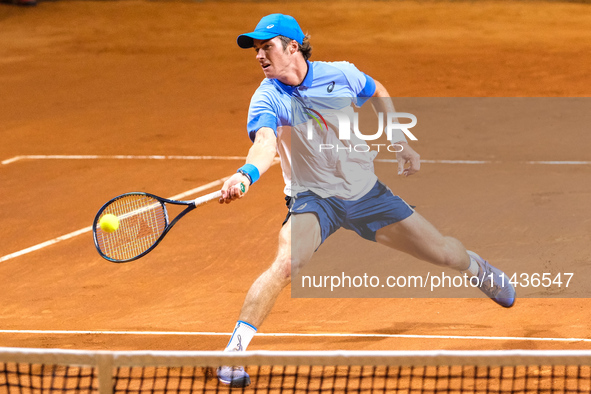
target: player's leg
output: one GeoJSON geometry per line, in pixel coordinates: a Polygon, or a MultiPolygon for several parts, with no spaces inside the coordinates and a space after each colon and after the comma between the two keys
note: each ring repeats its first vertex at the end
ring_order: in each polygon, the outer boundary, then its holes
{"type": "Polygon", "coordinates": [[[376,233],[376,241],[379,243],[411,255],[421,260],[444,267],[450,268],[462,271],[468,269],[470,265],[470,258],[461,242],[455,238],[444,236],[429,222],[421,215],[417,212],[398,222],[391,224],[380,229],[376,233]]]}
{"type": "Polygon", "coordinates": [[[399,197],[394,195],[391,190],[378,181],[371,191],[358,200],[345,202],[347,213],[343,227],[353,230],[363,237],[409,254],[417,258],[440,266],[463,271],[468,275],[471,281],[493,300],[504,307],[511,307],[515,298],[515,291],[508,278],[502,271],[494,267],[474,253],[466,250],[460,241],[454,238],[444,236],[430,223],[399,197]]]}
{"type": "Polygon", "coordinates": [[[282,228],[279,235],[279,244],[277,256],[272,264],[253,284],[248,292],[239,317],[240,320],[248,322],[256,327],[260,326],[269,313],[282,289],[290,283],[292,274],[294,274],[309,261],[321,242],[320,227],[316,215],[312,213],[291,215],[288,221],[282,228]]]}
{"type": "MultiPolygon", "coordinates": [[[[290,283],[292,274],[294,274],[309,261],[315,251],[321,243],[321,232],[319,223],[315,213],[302,213],[304,214],[291,215],[280,231],[277,256],[271,265],[251,286],[247,294],[235,328],[225,351],[241,351],[245,350],[259,327],[268,315],[281,291],[290,283]]],[[[224,366],[217,369],[217,373],[219,380],[234,387],[244,387],[250,385],[250,378],[243,367],[224,366]]]]}
{"type": "Polygon", "coordinates": [[[376,233],[376,241],[389,247],[402,251],[422,260],[444,267],[466,272],[471,278],[478,278],[479,288],[501,306],[508,307],[513,305],[515,298],[515,290],[509,282],[509,278],[500,270],[491,265],[475,253],[465,249],[461,242],[454,238],[442,235],[439,231],[418,212],[414,212],[413,214],[402,220],[379,229],[376,233]]]}

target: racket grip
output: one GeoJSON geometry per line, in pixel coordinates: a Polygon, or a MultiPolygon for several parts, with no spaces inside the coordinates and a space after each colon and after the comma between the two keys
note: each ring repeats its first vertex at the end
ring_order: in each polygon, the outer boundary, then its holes
{"type": "Polygon", "coordinates": [[[220,191],[217,191],[213,192],[197,198],[194,201],[194,205],[197,206],[204,204],[213,200],[218,199],[222,196],[222,192],[220,191]]]}
{"type": "MultiPolygon", "coordinates": [[[[196,207],[200,205],[204,204],[213,200],[219,199],[222,195],[222,193],[219,189],[218,191],[213,192],[203,196],[199,197],[194,200],[194,204],[196,207]]],[[[246,192],[245,191],[245,185],[241,182],[239,186],[242,193],[246,192]]]]}

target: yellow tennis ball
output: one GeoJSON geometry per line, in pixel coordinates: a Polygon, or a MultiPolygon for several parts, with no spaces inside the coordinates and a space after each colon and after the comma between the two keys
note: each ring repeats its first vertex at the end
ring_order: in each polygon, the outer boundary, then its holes
{"type": "Polygon", "coordinates": [[[112,214],[105,214],[100,220],[100,226],[103,231],[110,233],[116,231],[119,227],[119,221],[118,217],[112,214]]]}

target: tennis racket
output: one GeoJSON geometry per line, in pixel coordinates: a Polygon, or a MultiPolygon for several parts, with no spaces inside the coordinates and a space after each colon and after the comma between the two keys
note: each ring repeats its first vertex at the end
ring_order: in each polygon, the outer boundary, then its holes
{"type": "MultiPolygon", "coordinates": [[[[221,191],[216,191],[189,201],[181,201],[162,198],[149,193],[137,192],[127,193],[114,198],[101,207],[96,216],[93,223],[93,233],[95,246],[99,254],[107,260],[117,263],[129,262],[143,257],[157,246],[171,229],[182,217],[199,206],[221,197],[221,191]],[[118,225],[111,231],[106,231],[101,228],[101,219],[106,215],[115,215],[114,219],[118,225]],[[167,208],[168,204],[187,206],[182,212],[180,212],[170,223],[167,208]]],[[[241,182],[240,191],[245,192],[245,186],[241,182]]]]}

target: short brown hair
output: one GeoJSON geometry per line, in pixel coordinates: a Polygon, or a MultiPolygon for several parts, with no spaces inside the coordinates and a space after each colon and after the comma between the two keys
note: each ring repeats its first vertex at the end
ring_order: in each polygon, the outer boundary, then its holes
{"type": "MultiPolygon", "coordinates": [[[[298,43],[298,49],[302,54],[305,60],[307,60],[311,57],[312,47],[309,41],[309,35],[305,35],[302,45],[298,43]]],[[[284,36],[279,36],[283,46],[284,51],[285,50],[290,42],[292,41],[292,39],[284,36]]]]}

